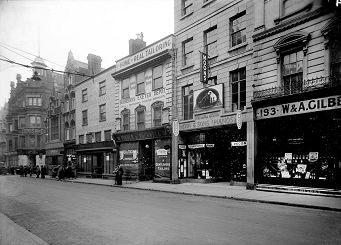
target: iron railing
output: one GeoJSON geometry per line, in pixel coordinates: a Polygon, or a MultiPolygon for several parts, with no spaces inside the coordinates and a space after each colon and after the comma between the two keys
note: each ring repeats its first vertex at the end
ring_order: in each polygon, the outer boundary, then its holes
{"type": "Polygon", "coordinates": [[[291,85],[284,85],[276,86],[262,90],[258,90],[254,91],[253,96],[253,100],[261,100],[269,98],[279,97],[289,95],[297,94],[301,93],[329,87],[333,87],[341,85],[340,77],[336,76],[328,76],[324,77],[319,77],[302,81],[296,81],[289,84],[291,85]]]}

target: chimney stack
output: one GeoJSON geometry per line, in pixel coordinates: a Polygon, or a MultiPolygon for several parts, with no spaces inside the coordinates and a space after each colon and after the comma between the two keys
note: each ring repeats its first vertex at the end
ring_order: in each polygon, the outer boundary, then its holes
{"type": "Polygon", "coordinates": [[[102,68],[101,69],[101,64],[102,60],[101,57],[93,54],[88,54],[87,58],[88,60],[88,68],[89,72],[91,75],[96,74],[100,72],[102,68]]]}
{"type": "Polygon", "coordinates": [[[129,55],[136,53],[146,47],[146,43],[147,42],[143,41],[143,34],[142,32],[138,34],[136,39],[130,39],[129,42],[129,55]]]}

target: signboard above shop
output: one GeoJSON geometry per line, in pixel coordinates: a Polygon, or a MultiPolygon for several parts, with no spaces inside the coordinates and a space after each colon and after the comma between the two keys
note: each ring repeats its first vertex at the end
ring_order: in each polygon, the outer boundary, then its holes
{"type": "Polygon", "coordinates": [[[315,112],[322,111],[337,109],[341,108],[341,95],[333,96],[313,99],[282,104],[266,107],[259,108],[256,110],[255,117],[256,120],[286,116],[315,112]]]}
{"type": "Polygon", "coordinates": [[[144,49],[137,53],[132,55],[116,61],[116,72],[136,64],[149,58],[166,50],[171,49],[172,49],[173,41],[173,35],[171,35],[153,44],[148,46],[144,49]]]}

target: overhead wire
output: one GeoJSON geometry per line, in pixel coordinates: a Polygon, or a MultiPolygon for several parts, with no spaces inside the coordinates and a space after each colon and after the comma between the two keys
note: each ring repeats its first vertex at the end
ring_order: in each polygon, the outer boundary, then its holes
{"type": "Polygon", "coordinates": [[[14,64],[28,68],[39,69],[46,70],[50,71],[55,72],[66,74],[76,75],[91,78],[93,78],[93,76],[90,76],[82,73],[78,73],[68,72],[52,69],[40,67],[35,66],[27,65],[17,62],[10,60],[6,57],[5,57],[7,60],[0,58],[1,61],[4,61],[9,63],[14,64]]]}
{"type": "MultiPolygon", "coordinates": [[[[27,59],[29,59],[29,60],[34,62],[34,60],[33,60],[21,55],[14,51],[9,49],[10,48],[6,48],[9,47],[13,49],[15,49],[22,52],[33,56],[35,57],[37,56],[31,53],[20,49],[4,43],[2,42],[0,42],[0,46],[1,46],[12,52],[13,52],[27,59]]],[[[65,67],[61,65],[44,58],[43,60],[63,68],[65,68],[65,67]]],[[[80,75],[81,76],[83,76],[83,74],[73,69],[69,69],[72,71],[80,75]]],[[[54,70],[52,67],[51,70],[53,69],[54,70]]]]}

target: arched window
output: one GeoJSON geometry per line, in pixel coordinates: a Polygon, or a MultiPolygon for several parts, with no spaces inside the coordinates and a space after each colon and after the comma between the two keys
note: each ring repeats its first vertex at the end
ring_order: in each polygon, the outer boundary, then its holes
{"type": "Polygon", "coordinates": [[[277,54],[278,81],[280,81],[283,88],[284,94],[294,94],[302,91],[303,87],[303,80],[307,78],[307,59],[306,55],[307,51],[307,46],[310,39],[310,34],[302,32],[295,32],[287,35],[281,38],[275,43],[274,48],[277,54]]]}
{"type": "Polygon", "coordinates": [[[162,122],[162,110],[164,106],[164,103],[160,101],[156,101],[158,102],[155,102],[151,105],[152,109],[152,117],[153,125],[154,127],[161,126],[162,122]]]}
{"type": "Polygon", "coordinates": [[[122,120],[122,127],[123,131],[127,131],[130,130],[130,111],[129,109],[125,109],[121,112],[122,120]]]}
{"type": "Polygon", "coordinates": [[[71,139],[75,139],[76,136],[75,131],[75,121],[73,120],[71,120],[70,127],[70,133],[71,139]]]}
{"type": "Polygon", "coordinates": [[[65,125],[65,140],[70,140],[70,127],[68,122],[66,122],[65,125]]]}
{"type": "Polygon", "coordinates": [[[135,109],[136,119],[136,129],[139,130],[144,130],[145,128],[145,115],[146,107],[142,105],[140,105],[135,109]]]}
{"type": "Polygon", "coordinates": [[[341,74],[341,39],[340,35],[341,27],[341,21],[337,18],[332,18],[321,30],[321,32],[325,39],[324,43],[325,45],[326,52],[325,53],[325,60],[326,76],[331,76],[331,79],[336,81],[340,78],[341,74]]]}

